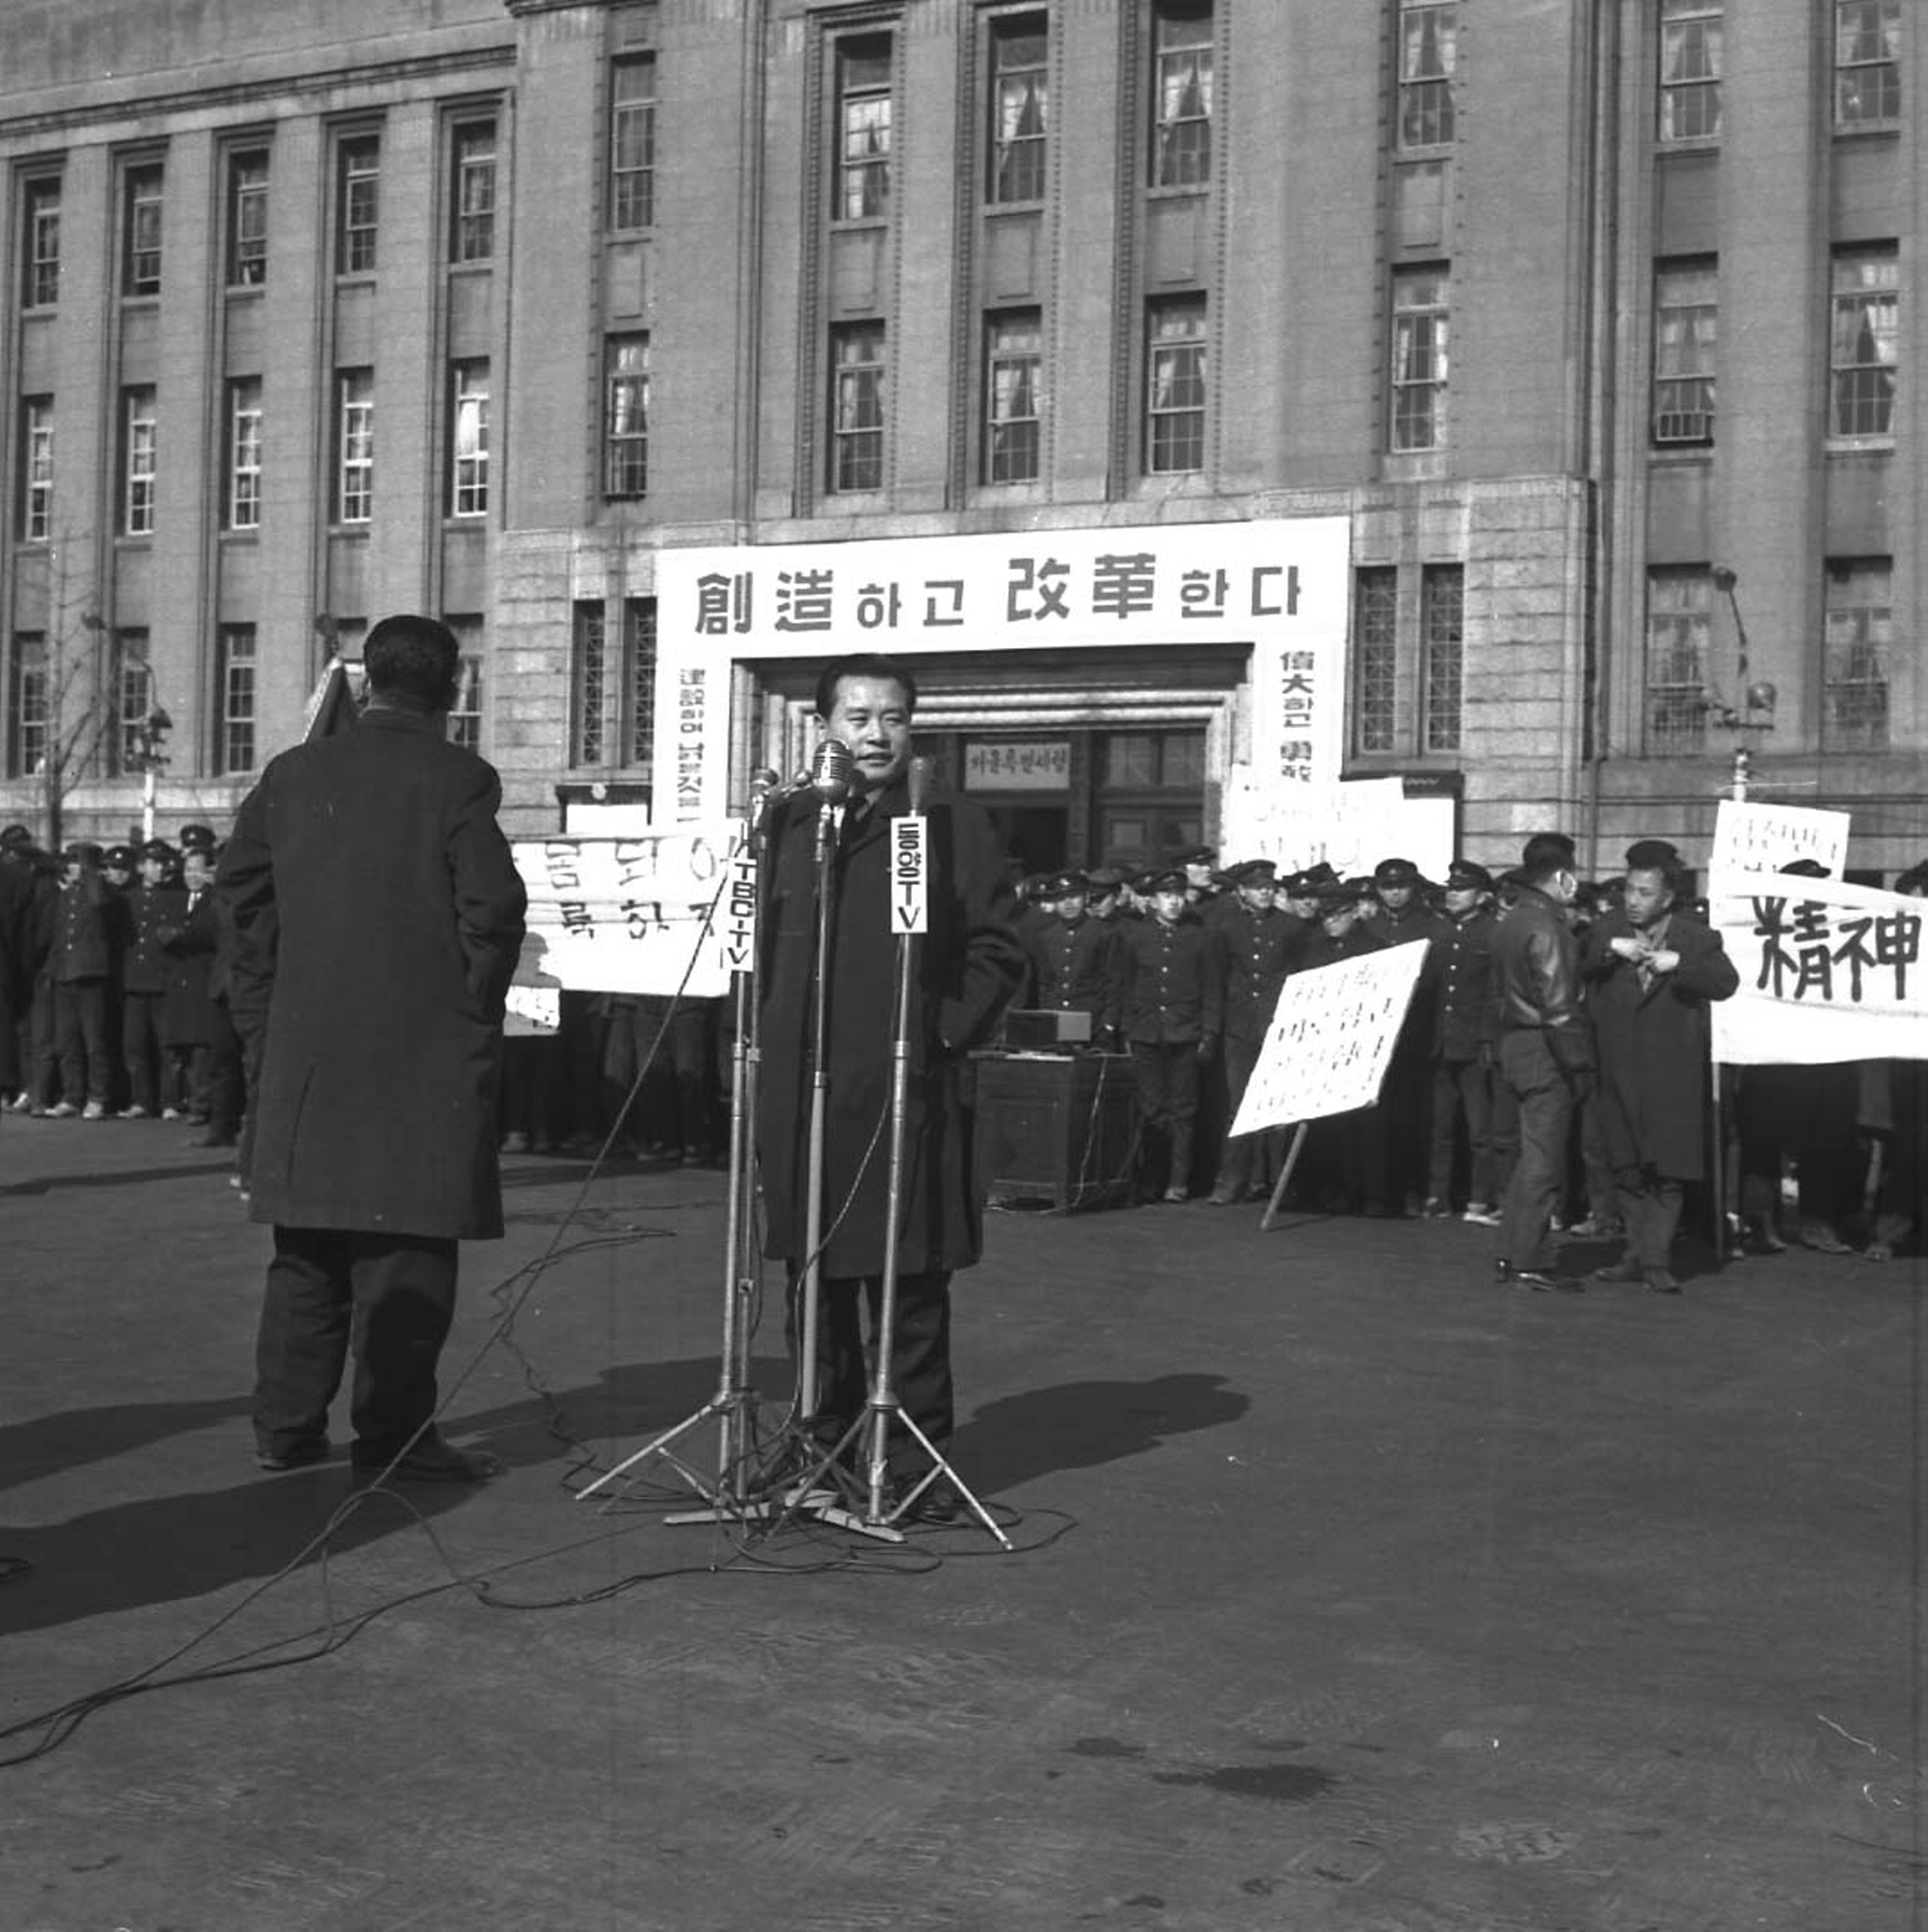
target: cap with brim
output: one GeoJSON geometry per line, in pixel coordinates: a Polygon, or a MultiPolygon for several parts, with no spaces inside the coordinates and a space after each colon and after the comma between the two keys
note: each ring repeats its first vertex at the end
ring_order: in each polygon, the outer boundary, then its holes
{"type": "Polygon", "coordinates": [[[1420,881],[1421,875],[1415,864],[1408,859],[1393,857],[1381,861],[1375,867],[1372,883],[1382,886],[1417,885],[1420,881]]]}
{"type": "Polygon", "coordinates": [[[1448,889],[1457,890],[1476,889],[1481,890],[1492,890],[1494,882],[1492,876],[1486,869],[1475,862],[1463,859],[1455,859],[1449,867],[1444,883],[1448,889]]]}
{"type": "Polygon", "coordinates": [[[1163,892],[1184,892],[1189,882],[1183,870],[1178,867],[1146,874],[1138,890],[1154,895],[1163,892]]]}
{"type": "Polygon", "coordinates": [[[1208,845],[1198,845],[1174,854],[1172,863],[1180,867],[1212,863],[1216,856],[1215,848],[1208,845]]]}
{"type": "Polygon", "coordinates": [[[104,866],[120,870],[131,870],[137,861],[134,848],[124,844],[117,844],[106,848],[101,859],[104,866]]]}
{"type": "Polygon", "coordinates": [[[1089,890],[1096,895],[1106,895],[1116,892],[1126,883],[1126,874],[1122,870],[1109,866],[1091,870],[1086,876],[1089,890]]]}
{"type": "Polygon", "coordinates": [[[1083,872],[1069,871],[1051,875],[1044,888],[1044,897],[1058,899],[1088,893],[1090,881],[1083,872]]]}
{"type": "Polygon", "coordinates": [[[144,859],[156,860],[164,863],[173,861],[176,855],[174,848],[166,841],[158,838],[147,842],[140,847],[139,856],[144,859]]]}
{"type": "Polygon", "coordinates": [[[104,856],[102,846],[91,842],[73,842],[65,846],[63,856],[65,860],[96,867],[102,864],[104,856]]]}
{"type": "Polygon", "coordinates": [[[1278,883],[1275,863],[1268,859],[1256,859],[1244,862],[1230,870],[1228,876],[1236,886],[1272,886],[1278,883]]]}
{"type": "Polygon", "coordinates": [[[212,849],[216,843],[216,836],[211,826],[191,821],[178,829],[177,838],[181,850],[212,849]]]}

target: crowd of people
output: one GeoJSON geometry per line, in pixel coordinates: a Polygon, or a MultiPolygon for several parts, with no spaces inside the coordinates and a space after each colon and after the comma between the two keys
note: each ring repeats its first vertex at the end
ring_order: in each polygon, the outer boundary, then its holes
{"type": "MultiPolygon", "coordinates": [[[[1454,1218],[1498,1229],[1500,1275],[1537,1289],[1581,1286],[1556,1265],[1561,1233],[1623,1245],[1598,1274],[1674,1294],[1674,1243],[1686,1208],[1701,1209],[1717,1177],[1734,1248],[1765,1255],[1794,1244],[1885,1259],[1920,1233],[1922,1078],[1916,1061],[1724,1069],[1718,1114],[1713,1103],[1709,1006],[1736,990],[1737,972],[1691,895],[1692,875],[1671,843],[1637,840],[1615,877],[1582,882],[1570,840],[1547,833],[1527,842],[1518,867],[1499,876],[1462,857],[1430,882],[1408,859],[1388,856],[1368,875],[1341,877],[1327,864],[1283,874],[1265,859],[1219,867],[1204,846],[1133,876],[1114,867],[1026,878],[1020,923],[1031,965],[1026,1004],[1084,1014],[1092,1048],[1131,1055],[1140,1120],[1135,1177],[1138,1199],[1181,1202],[1201,1194],[1220,1207],[1272,1195],[1288,1145],[1287,1130],[1229,1134],[1289,976],[1393,945],[1422,944],[1426,957],[1376,1106],[1312,1122],[1284,1196],[1293,1207],[1384,1218],[1454,1218]]],[[[1927,861],[1896,881],[1898,891],[1928,896],[1927,861]]]]}

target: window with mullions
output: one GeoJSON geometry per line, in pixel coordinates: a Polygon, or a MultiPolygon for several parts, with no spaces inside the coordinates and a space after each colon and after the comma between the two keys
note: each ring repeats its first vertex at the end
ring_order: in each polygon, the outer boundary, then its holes
{"type": "Polygon", "coordinates": [[[846,221],[880,219],[888,214],[893,127],[892,68],[893,46],[890,35],[869,35],[839,40],[835,53],[838,162],[835,217],[846,221]]]}
{"type": "Polygon", "coordinates": [[[1849,128],[1898,121],[1901,113],[1900,0],[1836,0],[1834,14],[1834,119],[1837,126],[1849,128]]]}
{"type": "Polygon", "coordinates": [[[885,327],[881,322],[843,325],[832,330],[832,399],[830,489],[834,492],[875,492],[884,486],[885,327]]]}
{"type": "Polygon", "coordinates": [[[1454,141],[1456,126],[1454,85],[1457,64],[1457,0],[1400,0],[1397,142],[1402,149],[1444,146],[1454,141]]]}
{"type": "Polygon", "coordinates": [[[495,124],[493,120],[457,124],[452,139],[451,261],[460,264],[486,261],[494,256],[496,197],[496,162],[495,124]]]}
{"type": "Polygon", "coordinates": [[[1161,188],[1200,187],[1211,178],[1214,79],[1214,23],[1211,0],[1157,0],[1153,14],[1153,112],[1151,185],[1161,188]]]}
{"type": "Polygon", "coordinates": [[[991,484],[1034,481],[1041,473],[1040,394],[1042,343],[1041,318],[1037,309],[991,315],[986,322],[985,409],[983,480],[991,484]]]}
{"type": "Polygon", "coordinates": [[[657,605],[655,598],[626,600],[624,606],[624,662],[621,715],[618,721],[624,763],[633,767],[652,765],[657,659],[657,605]]]}
{"type": "Polygon", "coordinates": [[[1200,470],[1204,468],[1206,416],[1206,301],[1202,295],[1160,299],[1149,306],[1145,462],[1148,474],[1166,474],[1200,470]]]}
{"type": "Polygon", "coordinates": [[[650,388],[650,345],[647,334],[611,336],[605,344],[603,488],[605,497],[612,500],[642,498],[647,493],[650,388]]]}
{"type": "Polygon", "coordinates": [[[368,134],[343,139],[337,150],[337,189],[336,273],[342,275],[371,274],[376,268],[379,223],[381,149],[379,135],[368,134]]]}
{"type": "Polygon", "coordinates": [[[1822,745],[1825,750],[1885,750],[1888,747],[1889,677],[1893,641],[1891,560],[1829,561],[1824,589],[1824,637],[1822,745]]]}
{"type": "Polygon", "coordinates": [[[123,180],[122,295],[129,297],[158,296],[161,287],[164,171],[159,163],[128,168],[123,180]]]}
{"type": "Polygon", "coordinates": [[[134,774],[144,770],[149,743],[147,722],[154,711],[152,671],[148,659],[149,633],[146,629],[119,629],[114,635],[114,686],[116,706],[115,728],[105,746],[110,765],[108,776],[134,774]]]}
{"type": "Polygon", "coordinates": [[[572,704],[571,763],[576,766],[598,766],[608,763],[611,746],[610,712],[614,687],[611,683],[605,613],[601,603],[579,603],[575,606],[572,661],[572,704]]]}
{"type": "Polygon", "coordinates": [[[262,383],[257,377],[233,381],[228,386],[228,469],[225,527],[234,531],[254,531],[260,524],[262,464],[262,383]]]}
{"type": "Polygon", "coordinates": [[[232,775],[254,770],[255,760],[256,684],[255,626],[231,625],[219,628],[216,673],[214,763],[216,775],[232,775]]]}
{"type": "Polygon", "coordinates": [[[16,778],[38,775],[45,769],[50,731],[49,674],[45,637],[42,632],[15,632],[9,670],[7,750],[7,775],[16,778]]]}
{"type": "Polygon", "coordinates": [[[372,471],[374,456],[373,374],[369,369],[339,371],[336,381],[335,491],[335,522],[345,524],[367,523],[372,516],[372,471]]]}
{"type": "Polygon", "coordinates": [[[1709,139],[1718,135],[1721,129],[1724,12],[1721,0],[1661,0],[1658,135],[1663,142],[1709,139]]]}
{"type": "Polygon", "coordinates": [[[57,177],[43,177],[26,182],[23,206],[22,304],[28,308],[49,308],[58,304],[60,277],[62,181],[57,177]]]}
{"type": "Polygon", "coordinates": [[[1395,452],[1416,452],[1443,447],[1447,438],[1448,356],[1450,276],[1443,268],[1397,269],[1392,280],[1392,327],[1389,448],[1395,452]]]}
{"type": "Polygon", "coordinates": [[[1833,260],[1830,436],[1839,439],[1887,438],[1891,436],[1899,340],[1898,257],[1892,248],[1838,251],[1833,260]]]}
{"type": "Polygon", "coordinates": [[[153,387],[136,387],[122,391],[122,475],[120,531],[126,537],[151,536],[154,528],[157,476],[157,397],[153,387]]]}
{"type": "Polygon", "coordinates": [[[1705,567],[1656,569],[1648,572],[1645,677],[1646,750],[1658,754],[1695,752],[1703,746],[1707,711],[1706,683],[1713,587],[1711,574],[1705,567]]]}
{"type": "Polygon", "coordinates": [[[266,280],[268,228],[269,156],[265,150],[253,150],[228,156],[228,284],[232,287],[261,286],[266,280]]]}
{"type": "Polygon", "coordinates": [[[649,229],[654,224],[655,128],[656,106],[655,57],[647,55],[616,62],[611,73],[610,170],[608,225],[612,230],[628,232],[649,229]]]}
{"type": "Polygon", "coordinates": [[[490,364],[485,359],[455,362],[451,370],[449,514],[458,518],[481,517],[487,513],[489,501],[490,440],[490,364]]]}
{"type": "Polygon", "coordinates": [[[481,744],[482,705],[482,649],[483,622],[480,616],[449,614],[443,620],[456,638],[459,651],[454,700],[449,712],[446,734],[448,741],[465,749],[479,752],[481,744]]]}
{"type": "Polygon", "coordinates": [[[1352,629],[1353,691],[1353,738],[1356,750],[1361,753],[1394,753],[1399,747],[1397,720],[1398,670],[1398,573],[1394,566],[1371,566],[1355,571],[1352,629]]]}
{"type": "Polygon", "coordinates": [[[1652,439],[1656,446],[1705,445],[1714,440],[1716,356],[1718,332],[1717,269],[1712,262],[1655,265],[1652,439]]]}
{"type": "Polygon", "coordinates": [[[34,544],[47,541],[51,534],[54,477],[54,430],[52,397],[29,397],[22,403],[21,504],[20,540],[34,544]]]}
{"type": "Polygon", "coordinates": [[[1044,196],[1048,124],[1047,27],[1043,14],[999,18],[993,25],[991,42],[993,120],[987,199],[995,204],[1039,201],[1044,196]]]}
{"type": "Polygon", "coordinates": [[[1421,576],[1421,748],[1428,753],[1456,753],[1461,745],[1463,679],[1463,568],[1457,565],[1426,565],[1421,576]]]}

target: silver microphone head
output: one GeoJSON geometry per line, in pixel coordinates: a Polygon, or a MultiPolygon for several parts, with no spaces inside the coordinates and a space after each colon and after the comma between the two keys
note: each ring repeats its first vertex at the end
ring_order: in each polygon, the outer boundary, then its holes
{"type": "Polygon", "coordinates": [[[811,775],[812,786],[825,804],[842,804],[851,792],[854,775],[854,761],[850,749],[840,740],[827,737],[817,744],[814,755],[811,775]]]}

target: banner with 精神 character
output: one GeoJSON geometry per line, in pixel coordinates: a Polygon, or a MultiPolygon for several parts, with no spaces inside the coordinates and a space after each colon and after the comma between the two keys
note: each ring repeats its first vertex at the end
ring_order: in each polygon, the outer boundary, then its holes
{"type": "Polygon", "coordinates": [[[1220,853],[1227,862],[1270,858],[1283,873],[1325,862],[1343,876],[1371,872],[1380,861],[1393,857],[1409,858],[1425,877],[1441,880],[1453,857],[1454,801],[1445,797],[1408,798],[1401,777],[1345,781],[1293,790],[1256,781],[1247,767],[1235,768],[1222,793],[1220,853]]]}
{"type": "Polygon", "coordinates": [[[1429,949],[1423,945],[1400,945],[1290,975],[1282,987],[1273,1019],[1231,1131],[1241,1135],[1352,1111],[1375,1102],[1429,949]]]}
{"type": "Polygon", "coordinates": [[[728,993],[733,974],[747,970],[754,942],[755,892],[743,824],[735,819],[617,838],[558,837],[513,843],[511,851],[528,893],[526,934],[509,1003],[516,1032],[546,1031],[552,1025],[558,989],[711,998],[728,993]]]}
{"type": "Polygon", "coordinates": [[[1712,1007],[1714,1059],[1732,1064],[1804,1064],[1888,1059],[1928,1060],[1928,977],[1920,955],[1926,900],[1838,881],[1758,872],[1723,873],[1710,895],[1709,916],[1740,976],[1737,993],[1712,1007]]]}
{"type": "Polygon", "coordinates": [[[1840,878],[1846,862],[1851,821],[1849,813],[1754,800],[1724,799],[1718,802],[1714,837],[1706,869],[1710,891],[1718,888],[1734,873],[1775,872],[1803,860],[1821,864],[1832,877],[1840,878]]]}

